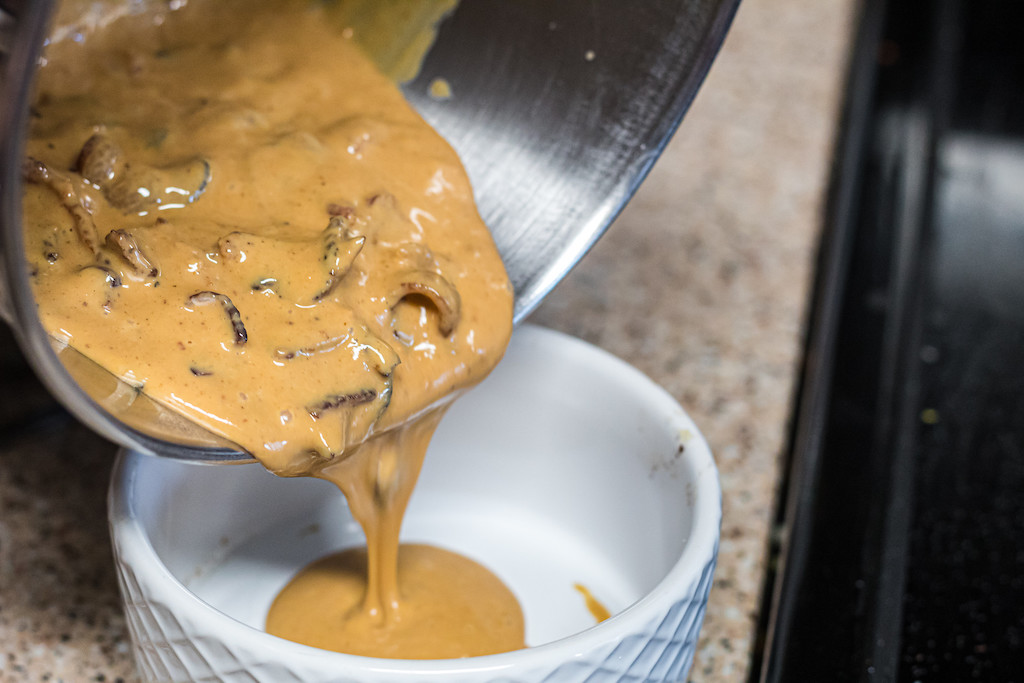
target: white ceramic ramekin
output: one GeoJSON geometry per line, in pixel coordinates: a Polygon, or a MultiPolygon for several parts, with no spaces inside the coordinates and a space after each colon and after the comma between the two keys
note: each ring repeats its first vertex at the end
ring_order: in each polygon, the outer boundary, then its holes
{"type": "Polygon", "coordinates": [[[711,582],[718,542],[721,500],[716,470],[706,442],[678,404],[651,380],[611,355],[562,334],[527,326],[517,330],[508,353],[491,377],[453,405],[436,435],[403,528],[403,539],[448,547],[481,561],[505,580],[523,604],[529,648],[511,653],[457,660],[413,661],[375,659],[327,652],[278,639],[260,631],[266,611],[277,590],[303,565],[338,548],[361,543],[360,534],[337,491],[323,481],[275,478],[257,466],[199,466],[130,453],[120,455],[110,494],[110,521],[123,597],[139,672],[145,681],[320,681],[338,683],[605,681],[683,681],[691,664],[711,582]],[[615,616],[596,625],[574,583],[585,585],[615,616]]]}

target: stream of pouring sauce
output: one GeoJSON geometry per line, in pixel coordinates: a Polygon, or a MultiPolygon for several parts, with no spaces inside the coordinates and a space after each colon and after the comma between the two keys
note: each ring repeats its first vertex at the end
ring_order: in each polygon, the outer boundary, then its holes
{"type": "Polygon", "coordinates": [[[523,617],[513,595],[480,565],[432,547],[399,548],[398,530],[432,433],[452,397],[480,380],[499,361],[512,330],[512,292],[499,256],[476,210],[468,180],[454,152],[407,104],[396,87],[355,46],[335,3],[280,0],[260,3],[220,0],[213,2],[171,3],[50,44],[40,73],[25,167],[26,249],[41,321],[55,339],[77,350],[156,400],[243,447],[277,475],[321,477],[339,486],[367,536],[366,581],[352,581],[351,570],[362,566],[350,553],[308,569],[274,606],[268,630],[329,649],[392,657],[454,657],[523,648],[523,617]],[[306,622],[329,601],[328,620],[301,634],[288,624],[306,622]],[[336,580],[334,589],[322,584],[324,566],[336,580]]]}

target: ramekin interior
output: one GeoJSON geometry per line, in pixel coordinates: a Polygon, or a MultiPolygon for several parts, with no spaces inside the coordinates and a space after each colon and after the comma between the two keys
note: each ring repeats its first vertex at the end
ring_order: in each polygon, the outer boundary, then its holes
{"type": "Polygon", "coordinates": [[[720,517],[720,493],[711,453],[695,425],[668,394],[631,366],[587,344],[555,332],[526,326],[518,329],[508,353],[494,374],[454,404],[434,439],[402,532],[405,540],[430,542],[464,552],[490,566],[520,595],[528,621],[528,649],[474,659],[425,661],[382,660],[325,652],[272,637],[259,630],[260,597],[248,614],[243,595],[230,596],[232,615],[213,607],[202,595],[217,567],[243,554],[245,573],[216,579],[234,578],[244,595],[248,579],[274,582],[328,549],[362,542],[339,494],[323,481],[277,479],[257,466],[197,466],[130,453],[122,454],[111,487],[111,524],[119,559],[142,585],[157,585],[183,625],[195,620],[227,642],[250,640],[280,659],[329,657],[346,668],[439,677],[472,671],[510,672],[552,661],[567,661],[643,629],[705,571],[716,550],[720,517]],[[544,567],[554,559],[592,556],[601,564],[592,580],[613,587],[616,594],[601,596],[581,568],[579,581],[605,599],[615,616],[595,626],[563,615],[578,598],[570,585],[553,597],[550,584],[538,588],[533,577],[559,573],[544,567]],[[280,541],[259,544],[267,533],[280,541]],[[549,611],[537,624],[537,611],[549,611]]]}

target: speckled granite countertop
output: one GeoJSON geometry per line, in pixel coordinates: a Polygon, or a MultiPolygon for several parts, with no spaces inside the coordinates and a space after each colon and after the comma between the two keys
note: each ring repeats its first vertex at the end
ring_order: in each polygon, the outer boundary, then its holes
{"type": "MultiPolygon", "coordinates": [[[[630,206],[590,254],[532,317],[533,322],[564,330],[628,359],[675,395],[703,429],[716,454],[725,495],[720,562],[691,678],[697,682],[746,680],[761,593],[769,530],[800,351],[801,333],[854,5],[853,0],[744,0],[726,44],[681,129],[630,206]]],[[[134,681],[126,632],[118,601],[105,517],[105,492],[115,449],[66,417],[27,373],[5,328],[0,333],[0,681],[134,681]]]]}

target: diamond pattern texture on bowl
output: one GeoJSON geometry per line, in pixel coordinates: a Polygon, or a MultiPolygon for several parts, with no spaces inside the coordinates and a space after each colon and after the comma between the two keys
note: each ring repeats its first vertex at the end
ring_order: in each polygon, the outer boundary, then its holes
{"type": "MultiPolygon", "coordinates": [[[[287,662],[272,661],[270,651],[248,643],[227,643],[201,618],[194,620],[184,613],[176,615],[159,595],[161,588],[141,580],[126,561],[115,539],[115,553],[119,581],[140,679],[148,683],[190,682],[217,683],[287,683],[298,682],[361,683],[361,679],[343,673],[345,666],[337,664],[339,657],[319,653],[309,657],[295,656],[287,662]]],[[[593,649],[555,667],[517,669],[500,674],[472,671],[434,676],[429,680],[456,683],[628,683],[683,682],[692,662],[710,588],[717,552],[714,552],[695,583],[664,610],[662,617],[612,643],[593,649]]],[[[427,677],[386,675],[374,680],[410,683],[427,677]]]]}

